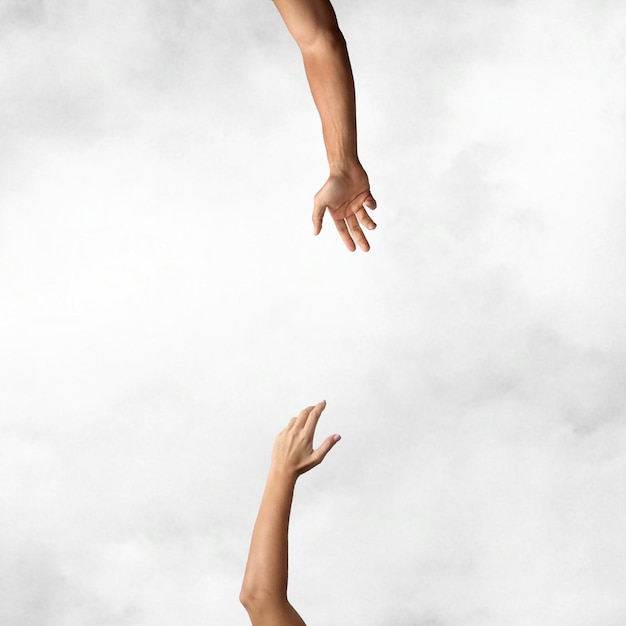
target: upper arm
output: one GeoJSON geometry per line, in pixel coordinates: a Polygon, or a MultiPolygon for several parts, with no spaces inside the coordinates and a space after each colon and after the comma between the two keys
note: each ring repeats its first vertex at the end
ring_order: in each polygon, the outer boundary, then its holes
{"type": "Polygon", "coordinates": [[[307,626],[295,609],[286,601],[281,602],[264,602],[256,606],[246,607],[253,626],[307,626]]]}
{"type": "Polygon", "coordinates": [[[319,35],[327,33],[335,34],[338,30],[337,19],[333,8],[329,0],[273,0],[289,31],[300,47],[312,44],[319,35]]]}

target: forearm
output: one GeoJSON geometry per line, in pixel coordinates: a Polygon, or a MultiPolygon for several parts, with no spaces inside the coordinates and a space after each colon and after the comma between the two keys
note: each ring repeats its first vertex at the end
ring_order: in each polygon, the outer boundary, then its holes
{"type": "Polygon", "coordinates": [[[322,123],[323,133],[331,173],[341,173],[357,164],[357,142],[354,81],[345,40],[338,24],[335,12],[329,0],[273,0],[302,54],[307,78],[322,123]]]}
{"type": "Polygon", "coordinates": [[[260,597],[271,597],[281,601],[286,600],[287,594],[288,564],[288,529],[295,479],[276,472],[270,471],[254,528],[242,588],[242,598],[249,600],[260,597]]]}
{"type": "Polygon", "coordinates": [[[310,45],[300,45],[302,53],[306,74],[314,101],[319,113],[322,124],[323,136],[331,174],[342,173],[358,164],[356,112],[354,82],[346,44],[339,27],[322,32],[310,45]]]}

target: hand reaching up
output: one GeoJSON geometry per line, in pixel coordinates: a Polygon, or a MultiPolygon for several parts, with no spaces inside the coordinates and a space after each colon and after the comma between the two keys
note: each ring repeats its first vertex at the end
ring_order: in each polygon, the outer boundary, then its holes
{"type": "Polygon", "coordinates": [[[287,598],[288,566],[288,529],[294,489],[298,476],[319,464],[339,439],[339,435],[330,435],[316,450],[312,446],[317,422],[327,403],[322,402],[314,406],[310,406],[300,412],[276,438],[272,455],[272,464],[252,535],[249,554],[240,595],[240,599],[248,612],[254,626],[306,626],[287,598]]]}
{"type": "Polygon", "coordinates": [[[288,425],[276,438],[272,454],[271,471],[290,477],[294,480],[299,476],[321,463],[329,451],[340,439],[340,435],[330,435],[317,449],[313,449],[313,440],[316,427],[322,412],[327,404],[323,401],[314,406],[310,406],[301,411],[298,416],[291,419],[288,425]]]}

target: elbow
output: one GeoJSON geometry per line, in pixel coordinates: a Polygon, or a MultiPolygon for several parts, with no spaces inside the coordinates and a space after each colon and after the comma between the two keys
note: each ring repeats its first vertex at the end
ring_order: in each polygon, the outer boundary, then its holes
{"type": "Polygon", "coordinates": [[[241,590],[239,596],[239,601],[250,615],[258,615],[267,611],[270,606],[276,606],[277,604],[286,603],[287,599],[275,595],[266,591],[248,587],[244,585],[241,590]]]}
{"type": "Polygon", "coordinates": [[[329,49],[346,48],[346,41],[337,24],[336,26],[320,27],[311,32],[305,37],[299,37],[296,41],[304,57],[308,54],[315,54],[317,51],[329,49]]]}
{"type": "Polygon", "coordinates": [[[251,603],[251,596],[248,590],[247,590],[242,587],[239,594],[239,600],[241,604],[242,604],[244,608],[248,609],[251,603]]]}
{"type": "Polygon", "coordinates": [[[263,594],[251,587],[245,585],[240,589],[239,600],[240,602],[248,612],[256,610],[263,602],[263,594]]]}

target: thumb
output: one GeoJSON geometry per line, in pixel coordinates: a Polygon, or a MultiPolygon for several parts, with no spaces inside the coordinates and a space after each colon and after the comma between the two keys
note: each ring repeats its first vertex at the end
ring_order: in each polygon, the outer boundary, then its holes
{"type": "Polygon", "coordinates": [[[377,205],[376,201],[373,196],[369,193],[363,202],[363,206],[368,209],[372,210],[376,209],[377,205]]]}
{"type": "Polygon", "coordinates": [[[316,464],[320,464],[328,453],[341,438],[341,436],[337,434],[328,437],[313,453],[313,458],[316,464]]]}
{"type": "Polygon", "coordinates": [[[322,225],[323,217],[326,211],[326,207],[324,202],[316,198],[314,201],[314,206],[312,218],[313,223],[314,227],[314,235],[318,235],[322,229],[322,225]]]}

